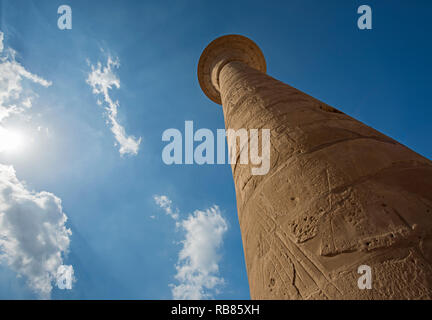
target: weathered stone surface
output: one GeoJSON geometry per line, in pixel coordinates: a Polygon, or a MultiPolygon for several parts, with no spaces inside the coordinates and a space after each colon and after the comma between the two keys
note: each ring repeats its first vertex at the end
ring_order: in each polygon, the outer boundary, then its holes
{"type": "Polygon", "coordinates": [[[271,129],[271,168],[267,176],[251,175],[250,165],[232,164],[238,211],[252,299],[431,299],[432,293],[432,162],[394,140],[316,99],[265,74],[265,62],[260,61],[259,49],[252,41],[240,36],[225,36],[214,41],[202,54],[198,75],[202,88],[213,101],[219,101],[214,95],[215,90],[219,92],[227,129],[271,129]],[[371,266],[373,279],[371,290],[360,290],[357,285],[357,268],[363,264],[371,266]],[[230,48],[236,43],[235,52],[230,56],[230,48]]]}

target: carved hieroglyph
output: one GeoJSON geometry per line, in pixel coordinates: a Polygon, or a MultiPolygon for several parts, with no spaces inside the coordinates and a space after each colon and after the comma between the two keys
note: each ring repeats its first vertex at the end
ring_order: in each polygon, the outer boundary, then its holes
{"type": "Polygon", "coordinates": [[[432,162],[394,140],[320,101],[267,75],[264,57],[257,45],[247,38],[237,35],[219,37],[208,45],[201,56],[198,67],[198,78],[204,93],[216,103],[222,103],[226,129],[271,129],[271,168],[267,175],[251,175],[250,165],[233,164],[232,169],[236,192],[238,212],[252,299],[431,299],[432,292],[432,162]],[[372,289],[360,290],[356,282],[360,276],[357,272],[359,265],[369,265],[372,271],[372,289]]]}

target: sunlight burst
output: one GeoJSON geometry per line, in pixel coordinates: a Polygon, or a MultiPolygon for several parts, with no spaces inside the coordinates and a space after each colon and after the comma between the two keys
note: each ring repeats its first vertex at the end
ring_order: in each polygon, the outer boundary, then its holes
{"type": "Polygon", "coordinates": [[[24,135],[20,132],[16,130],[5,129],[5,128],[0,127],[0,152],[3,153],[16,153],[22,151],[25,143],[25,139],[24,135]]]}

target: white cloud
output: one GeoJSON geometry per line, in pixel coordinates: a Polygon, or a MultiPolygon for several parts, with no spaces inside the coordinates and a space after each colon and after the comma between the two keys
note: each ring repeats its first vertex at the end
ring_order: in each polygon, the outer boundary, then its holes
{"type": "MultiPolygon", "coordinates": [[[[0,262],[5,263],[20,276],[26,277],[29,286],[43,298],[49,299],[52,288],[52,282],[57,280],[59,267],[63,266],[63,259],[62,255],[68,251],[71,232],[65,225],[67,217],[62,210],[61,200],[53,194],[45,191],[39,192],[30,191],[26,188],[25,184],[18,180],[13,167],[0,164],[0,262]]],[[[67,266],[70,271],[71,266],[67,266]]]]}
{"type": "Polygon", "coordinates": [[[224,279],[219,276],[219,266],[220,256],[218,251],[223,242],[223,236],[227,230],[227,224],[220,211],[216,205],[204,211],[197,210],[180,224],[186,233],[186,237],[183,243],[183,247],[179,254],[179,259],[176,267],[177,273],[175,277],[181,284],[172,286],[173,299],[205,299],[212,298],[212,292],[220,285],[224,284],[224,279]]]}
{"type": "MultiPolygon", "coordinates": [[[[5,263],[20,276],[25,277],[30,287],[42,298],[49,298],[52,290],[52,282],[57,280],[60,275],[59,270],[64,270],[73,276],[73,267],[63,265],[63,256],[69,248],[71,231],[64,226],[68,217],[62,212],[61,200],[53,194],[45,191],[39,192],[28,190],[23,182],[18,180],[13,167],[0,164],[0,263],[5,263]]],[[[18,140],[18,133],[3,127],[3,123],[12,115],[21,113],[32,106],[32,99],[29,95],[35,96],[32,90],[23,90],[23,79],[47,87],[52,83],[31,73],[15,60],[15,51],[9,47],[5,49],[3,43],[4,35],[0,30],[0,153],[5,145],[9,144],[11,139],[18,140]]]]}
{"type": "Polygon", "coordinates": [[[0,31],[0,54],[3,50],[4,46],[3,44],[4,36],[3,32],[0,31]]]}
{"type": "Polygon", "coordinates": [[[64,289],[71,290],[72,288],[72,284],[75,280],[74,275],[74,271],[72,266],[60,265],[57,270],[56,279],[57,285],[60,289],[64,289]]]}
{"type": "MultiPolygon", "coordinates": [[[[137,155],[141,139],[141,137],[137,139],[133,136],[128,136],[125,131],[124,127],[120,125],[117,119],[117,115],[119,103],[118,101],[113,101],[109,94],[109,90],[113,88],[120,88],[120,80],[113,71],[113,68],[119,68],[119,62],[118,58],[114,59],[114,60],[109,56],[105,67],[99,61],[96,66],[91,64],[91,70],[86,81],[93,89],[93,93],[97,95],[102,94],[105,102],[107,105],[106,109],[107,111],[108,117],[111,123],[111,130],[120,147],[119,151],[121,155],[128,154],[137,155]]],[[[98,99],[96,104],[100,105],[102,102],[98,99]]]]}
{"type": "Polygon", "coordinates": [[[4,49],[3,40],[4,37],[0,30],[0,101],[0,122],[14,114],[22,113],[27,108],[31,108],[31,98],[27,96],[23,97],[23,88],[22,81],[26,79],[33,83],[41,85],[48,88],[52,83],[28,71],[19,63],[15,59],[15,51],[10,48],[4,49]]]}
{"type": "Polygon", "coordinates": [[[167,196],[163,195],[160,196],[156,195],[153,198],[157,205],[159,205],[163,210],[164,208],[165,213],[170,216],[175,220],[178,220],[179,217],[178,210],[175,210],[175,212],[172,208],[172,202],[167,196]]]}
{"type": "Polygon", "coordinates": [[[25,106],[27,108],[31,108],[32,104],[32,101],[31,97],[27,97],[22,103],[24,107],[25,106]]]}
{"type": "MultiPolygon", "coordinates": [[[[212,299],[214,293],[218,293],[219,287],[225,283],[224,279],[219,275],[219,264],[221,257],[219,251],[223,243],[223,237],[228,229],[227,224],[220,211],[219,207],[216,205],[204,211],[197,210],[185,219],[178,222],[178,217],[173,219],[177,221],[176,225],[182,229],[185,233],[185,238],[182,242],[183,246],[179,254],[176,270],[175,278],[179,283],[176,285],[171,283],[173,299],[212,299]]],[[[155,196],[153,200],[170,216],[172,212],[172,202],[167,196],[155,196]]]]}

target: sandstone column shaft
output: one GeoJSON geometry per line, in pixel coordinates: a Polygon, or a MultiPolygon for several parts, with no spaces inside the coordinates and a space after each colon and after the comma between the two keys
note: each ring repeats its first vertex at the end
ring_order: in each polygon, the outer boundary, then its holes
{"type": "Polygon", "coordinates": [[[223,63],[214,63],[217,69],[212,77],[213,85],[220,94],[227,129],[259,129],[266,128],[271,130],[271,167],[267,175],[251,175],[251,165],[232,164],[237,200],[237,204],[251,294],[252,299],[418,299],[432,298],[432,162],[392,139],[330,106],[249,66],[238,59],[225,59],[223,63]],[[372,271],[372,290],[359,290],[357,283],[359,265],[369,265],[372,271]]]}

